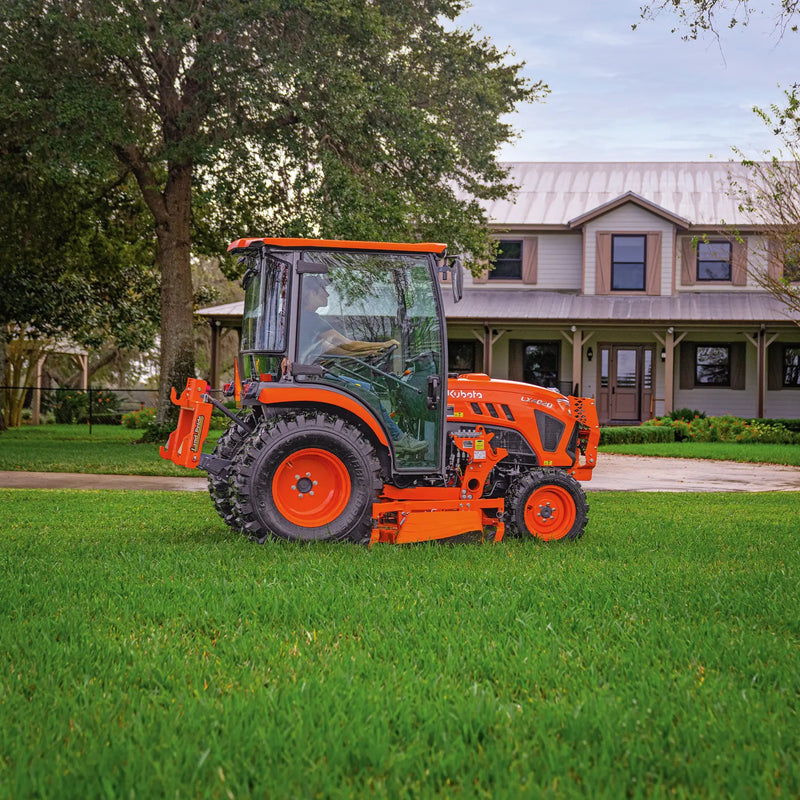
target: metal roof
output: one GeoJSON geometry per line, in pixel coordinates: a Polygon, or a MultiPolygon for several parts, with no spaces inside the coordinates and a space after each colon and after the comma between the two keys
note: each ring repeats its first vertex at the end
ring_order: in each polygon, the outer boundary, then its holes
{"type": "MultiPolygon", "coordinates": [[[[734,324],[781,323],[794,324],[788,315],[786,306],[766,292],[686,292],[673,296],[588,296],[562,292],[550,292],[520,287],[511,289],[467,289],[460,303],[454,304],[450,293],[445,287],[444,300],[446,317],[449,323],[495,321],[565,325],[590,322],[614,325],[663,323],[668,324],[734,324]]],[[[242,323],[243,301],[197,310],[198,316],[226,323],[242,323]]]]}
{"type": "Polygon", "coordinates": [[[749,222],[738,208],[738,199],[730,194],[731,177],[745,186],[752,173],[736,162],[509,162],[502,164],[509,169],[509,178],[520,188],[511,199],[484,202],[490,224],[501,227],[507,225],[564,226],[627,193],[632,193],[658,207],[697,226],[718,225],[722,223],[743,225],[749,222]]]}
{"type": "Polygon", "coordinates": [[[598,295],[590,296],[520,288],[504,290],[485,289],[465,291],[462,301],[455,305],[448,293],[444,294],[446,316],[449,322],[470,321],[496,321],[503,320],[526,323],[604,323],[617,326],[629,323],[645,324],[660,323],[727,324],[768,322],[794,324],[788,315],[786,306],[767,292],[729,292],[707,293],[685,292],[672,296],[620,296],[598,295]]]}

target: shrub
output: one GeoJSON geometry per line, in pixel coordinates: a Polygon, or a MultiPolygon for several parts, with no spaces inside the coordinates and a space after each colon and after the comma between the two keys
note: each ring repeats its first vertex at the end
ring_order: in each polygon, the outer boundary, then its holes
{"type": "Polygon", "coordinates": [[[675,434],[673,428],[653,425],[607,427],[601,428],[599,444],[630,444],[637,443],[670,442],[675,441],[675,434]]]}
{"type": "Polygon", "coordinates": [[[76,422],[78,416],[85,413],[88,409],[88,398],[86,393],[78,390],[58,390],[56,393],[56,400],[53,406],[53,411],[56,423],[61,424],[71,424],[76,422]]]}
{"type": "Polygon", "coordinates": [[[121,421],[124,427],[132,429],[143,429],[147,428],[149,424],[155,420],[156,408],[145,408],[132,412],[123,415],[121,421]]]}
{"type": "Polygon", "coordinates": [[[687,408],[673,410],[668,416],[668,418],[674,421],[680,420],[688,422],[691,422],[696,419],[702,419],[706,417],[705,412],[700,411],[687,408]]]}

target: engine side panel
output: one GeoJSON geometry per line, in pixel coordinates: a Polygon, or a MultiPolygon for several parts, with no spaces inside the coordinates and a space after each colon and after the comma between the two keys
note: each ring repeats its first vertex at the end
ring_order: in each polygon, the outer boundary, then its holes
{"type": "Polygon", "coordinates": [[[516,431],[524,438],[535,455],[539,465],[571,469],[576,461],[576,426],[583,423],[573,415],[570,399],[555,391],[524,383],[494,379],[482,374],[467,374],[448,380],[447,407],[447,423],[470,425],[483,424],[496,430],[496,426],[516,431]]]}

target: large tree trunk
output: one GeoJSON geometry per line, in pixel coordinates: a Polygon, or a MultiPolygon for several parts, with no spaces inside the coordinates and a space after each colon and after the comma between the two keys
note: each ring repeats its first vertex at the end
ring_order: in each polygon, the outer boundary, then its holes
{"type": "Polygon", "coordinates": [[[177,408],[169,401],[173,386],[179,394],[185,387],[187,378],[195,376],[193,333],[193,292],[190,262],[191,247],[190,228],[191,204],[191,167],[187,165],[171,166],[163,197],[165,216],[156,221],[157,246],[156,257],[161,276],[161,329],[159,391],[157,423],[163,426],[176,416],[177,408]]]}

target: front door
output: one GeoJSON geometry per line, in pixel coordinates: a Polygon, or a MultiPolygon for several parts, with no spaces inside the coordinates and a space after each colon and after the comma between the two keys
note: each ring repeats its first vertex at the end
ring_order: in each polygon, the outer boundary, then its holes
{"type": "Polygon", "coordinates": [[[599,410],[601,423],[621,424],[626,423],[637,423],[651,416],[652,389],[653,347],[648,345],[601,345],[600,350],[599,410]]]}

